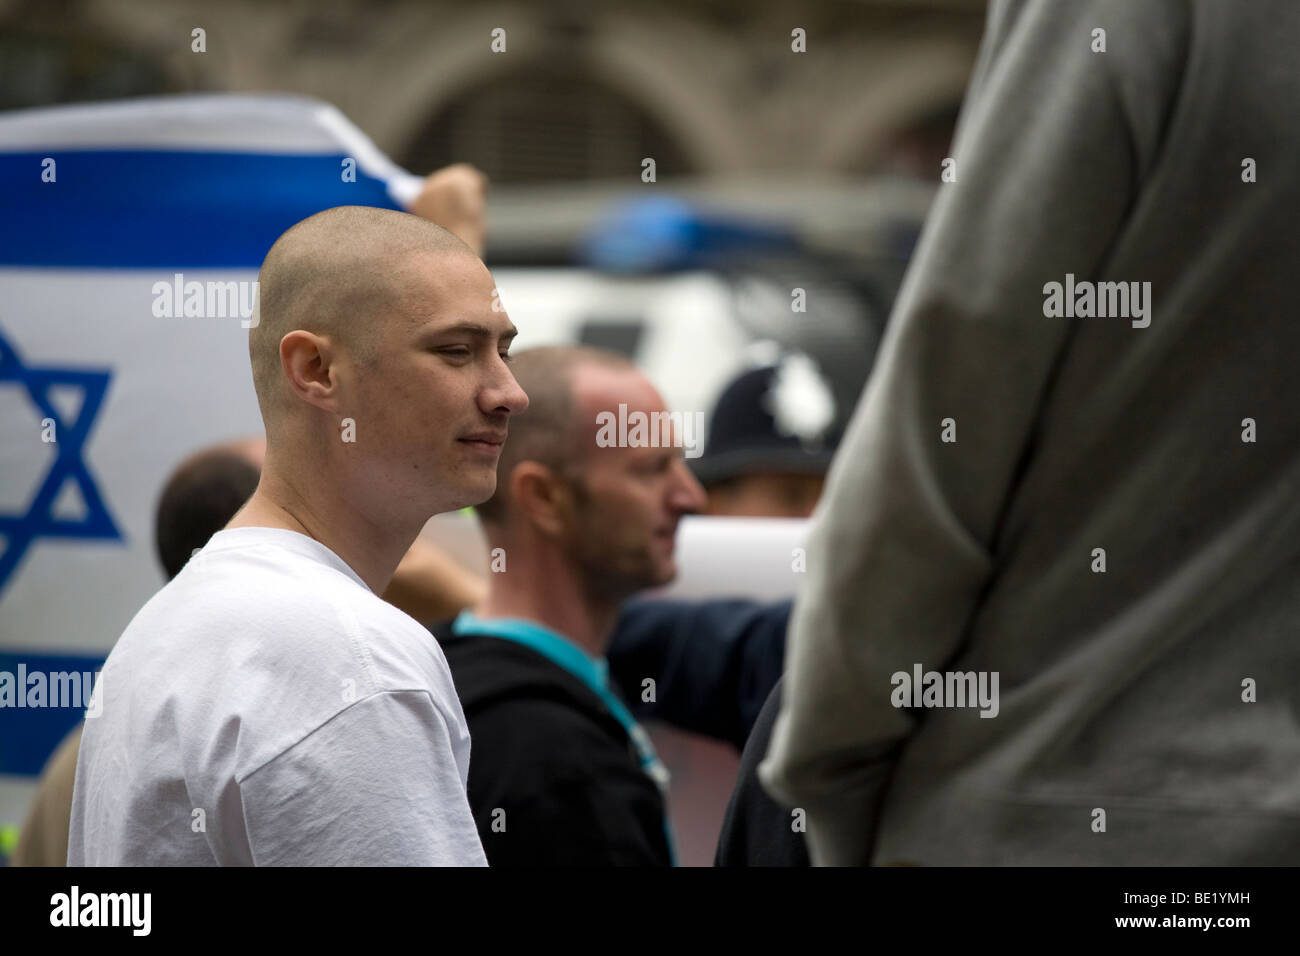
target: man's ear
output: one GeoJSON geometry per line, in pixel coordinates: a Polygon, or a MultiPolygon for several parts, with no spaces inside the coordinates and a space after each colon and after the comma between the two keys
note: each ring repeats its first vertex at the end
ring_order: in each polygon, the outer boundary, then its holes
{"type": "Polygon", "coordinates": [[[552,536],[562,536],[570,525],[574,505],[573,495],[567,484],[547,466],[535,461],[522,461],[515,465],[509,477],[511,507],[543,533],[552,536]]]}
{"type": "Polygon", "coordinates": [[[280,340],[279,351],[282,368],[295,395],[310,404],[332,412],[337,412],[336,379],[332,362],[336,354],[330,338],[303,330],[295,330],[288,333],[280,340]]]}

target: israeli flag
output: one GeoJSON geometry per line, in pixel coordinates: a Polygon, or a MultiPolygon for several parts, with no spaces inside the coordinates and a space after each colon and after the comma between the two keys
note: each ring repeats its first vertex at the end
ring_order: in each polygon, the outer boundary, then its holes
{"type": "Polygon", "coordinates": [[[164,582],[153,546],[154,508],[165,477],[182,458],[200,447],[261,432],[246,348],[257,269],[278,234],[308,215],[344,203],[402,209],[420,191],[421,179],[398,168],[335,108],[295,96],[217,96],[168,97],[13,112],[0,120],[0,413],[0,827],[21,824],[36,779],[47,757],[88,706],[69,679],[56,688],[57,675],[94,673],[133,615],[164,582]]]}

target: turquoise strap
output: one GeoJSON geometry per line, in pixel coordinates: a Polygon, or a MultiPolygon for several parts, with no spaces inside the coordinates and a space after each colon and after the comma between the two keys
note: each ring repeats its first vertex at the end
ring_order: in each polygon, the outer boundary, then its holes
{"type": "Polygon", "coordinates": [[[668,770],[657,755],[648,734],[635,720],[624,704],[609,687],[608,664],[604,658],[593,658],[576,645],[556,632],[530,621],[516,618],[500,618],[480,619],[465,610],[453,621],[451,631],[458,636],[482,636],[508,640],[530,648],[578,679],[597,695],[627,733],[637,751],[642,769],[659,788],[664,798],[664,824],[672,865],[676,866],[676,856],[666,809],[669,778],[668,770]]]}

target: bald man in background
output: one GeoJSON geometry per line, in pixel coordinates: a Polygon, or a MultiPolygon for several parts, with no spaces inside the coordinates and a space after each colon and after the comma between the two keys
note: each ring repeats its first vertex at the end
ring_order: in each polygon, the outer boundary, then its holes
{"type": "Polygon", "coordinates": [[[261,267],[258,321],[250,331],[250,358],[268,443],[260,484],[246,506],[137,614],[109,656],[98,684],[103,713],[86,724],[77,772],[68,855],[70,865],[339,864],[482,865],[485,861],[465,795],[470,740],[445,660],[424,629],[379,598],[427,518],[490,498],[509,418],[528,404],[503,360],[515,328],[493,305],[493,279],[474,253],[445,229],[405,214],[362,207],[338,207],[305,219],[279,238],[261,267]]]}
{"type": "Polygon", "coordinates": [[[554,346],[522,351],[514,369],[533,400],[500,462],[497,494],[478,509],[491,549],[500,548],[509,563],[491,576],[488,596],[478,610],[434,630],[450,662],[476,743],[469,797],[491,866],[670,865],[674,858],[665,815],[666,772],[646,734],[608,680],[604,656],[622,599],[639,590],[664,584],[675,576],[674,538],[681,515],[702,509],[705,495],[685,465],[681,448],[658,440],[605,447],[597,433],[601,412],[625,404],[633,416],[664,414],[664,402],[652,384],[624,356],[587,347],[554,346]]]}

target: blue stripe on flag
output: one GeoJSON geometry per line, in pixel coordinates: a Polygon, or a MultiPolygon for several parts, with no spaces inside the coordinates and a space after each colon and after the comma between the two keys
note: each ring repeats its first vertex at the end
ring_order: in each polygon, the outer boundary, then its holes
{"type": "MultiPolygon", "coordinates": [[[[72,728],[81,722],[85,707],[18,707],[10,702],[6,692],[4,705],[0,707],[0,774],[38,775],[52,752],[72,728]]],[[[12,675],[14,694],[27,694],[28,688],[16,686],[20,663],[24,666],[28,675],[38,672],[46,674],[45,704],[51,703],[49,675],[58,673],[95,674],[102,668],[105,658],[33,653],[0,652],[0,672],[12,675]]]]}
{"type": "Polygon", "coordinates": [[[364,205],[397,209],[383,180],[368,175],[357,165],[355,182],[342,182],[344,155],[298,155],[165,151],[54,151],[46,153],[0,153],[0,225],[0,265],[101,268],[257,268],[277,236],[296,222],[326,208],[341,205],[364,205]],[[42,182],[42,160],[55,159],[55,182],[42,182]]]}

